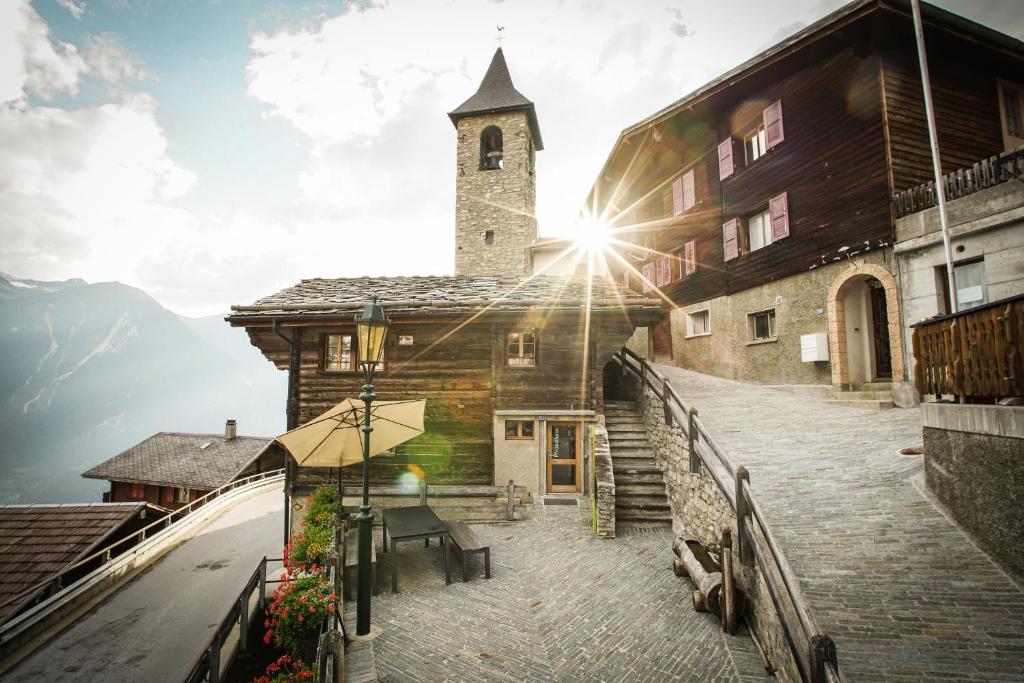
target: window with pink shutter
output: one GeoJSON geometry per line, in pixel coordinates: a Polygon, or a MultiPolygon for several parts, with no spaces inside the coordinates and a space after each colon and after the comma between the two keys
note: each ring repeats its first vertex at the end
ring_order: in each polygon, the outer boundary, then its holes
{"type": "Polygon", "coordinates": [[[788,206],[787,193],[783,193],[770,199],[769,204],[769,209],[771,224],[773,242],[789,236],[788,206]]]}
{"type": "Polygon", "coordinates": [[[671,282],[671,257],[667,256],[662,256],[657,262],[657,285],[659,288],[663,287],[671,282]]]}
{"type": "Polygon", "coordinates": [[[693,274],[696,270],[696,242],[692,240],[686,243],[684,253],[684,269],[685,275],[693,274]]]}
{"type": "Polygon", "coordinates": [[[735,218],[723,224],[723,234],[724,260],[727,261],[737,258],[739,254],[738,235],[738,219],[735,218]]]}
{"type": "Polygon", "coordinates": [[[682,207],[684,211],[694,207],[696,203],[695,193],[694,170],[691,170],[684,174],[681,180],[682,186],[682,207]]]}
{"type": "Polygon", "coordinates": [[[672,187],[673,215],[679,215],[685,210],[684,201],[683,178],[678,178],[673,182],[672,187]]]}
{"type": "Polygon", "coordinates": [[[643,279],[643,291],[646,292],[651,291],[656,285],[656,280],[655,263],[651,262],[643,265],[641,272],[643,279]]]}
{"type": "Polygon", "coordinates": [[[719,167],[720,179],[724,179],[732,175],[734,171],[733,154],[733,142],[731,137],[720,143],[718,147],[719,167]]]}
{"type": "Polygon", "coordinates": [[[763,120],[765,131],[765,144],[768,149],[772,148],[784,139],[784,132],[781,100],[777,100],[763,111],[763,120]]]}

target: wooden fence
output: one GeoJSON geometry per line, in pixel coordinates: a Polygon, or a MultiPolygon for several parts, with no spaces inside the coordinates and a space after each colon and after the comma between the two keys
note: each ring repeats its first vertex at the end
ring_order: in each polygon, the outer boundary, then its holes
{"type": "MultiPolygon", "coordinates": [[[[961,169],[945,174],[942,178],[947,201],[959,198],[1014,178],[1024,178],[1024,147],[1011,152],[994,156],[975,163],[969,168],[961,169]]],[[[936,206],[938,201],[933,181],[893,194],[893,203],[896,219],[936,206]]]]}
{"type": "Polygon", "coordinates": [[[917,391],[923,395],[932,394],[937,398],[947,395],[970,402],[995,401],[1004,397],[1024,396],[1024,299],[1023,294],[950,315],[935,318],[912,325],[912,340],[915,363],[915,383],[917,391]]]}

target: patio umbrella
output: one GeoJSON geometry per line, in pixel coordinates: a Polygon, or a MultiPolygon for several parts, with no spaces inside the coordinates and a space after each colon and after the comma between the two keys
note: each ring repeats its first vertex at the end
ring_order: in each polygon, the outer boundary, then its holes
{"type": "MultiPolygon", "coordinates": [[[[363,402],[350,397],[311,421],[278,437],[277,441],[282,444],[295,459],[300,467],[341,467],[362,462],[363,454],[363,431],[364,407],[363,402]]],[[[371,414],[370,457],[378,455],[424,432],[425,400],[400,400],[396,401],[380,401],[371,403],[371,414]]]]}

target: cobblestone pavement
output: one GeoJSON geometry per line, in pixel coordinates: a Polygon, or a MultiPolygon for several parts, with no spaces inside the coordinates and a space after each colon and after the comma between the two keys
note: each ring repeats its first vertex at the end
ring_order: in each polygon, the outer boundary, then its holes
{"type": "Polygon", "coordinates": [[[840,663],[851,681],[913,680],[1024,681],[1024,593],[920,492],[921,457],[899,456],[899,449],[922,443],[919,409],[875,411],[827,405],[816,398],[712,377],[659,365],[686,403],[699,409],[702,420],[735,464],[748,466],[751,483],[824,629],[836,640],[840,663]]]}
{"type": "Polygon", "coordinates": [[[690,596],[692,584],[671,572],[671,532],[628,531],[615,540],[596,539],[589,527],[589,507],[538,505],[535,520],[510,524],[472,526],[478,537],[492,548],[492,579],[483,580],[481,557],[472,555],[470,581],[463,584],[457,563],[453,564],[453,584],[444,586],[442,553],[436,543],[429,549],[414,541],[398,545],[401,594],[391,594],[386,555],[380,552],[382,593],[373,599],[373,623],[384,631],[374,644],[378,675],[382,681],[661,681],[766,681],[760,659],[748,635],[724,637],[716,617],[693,611],[690,596]]]}

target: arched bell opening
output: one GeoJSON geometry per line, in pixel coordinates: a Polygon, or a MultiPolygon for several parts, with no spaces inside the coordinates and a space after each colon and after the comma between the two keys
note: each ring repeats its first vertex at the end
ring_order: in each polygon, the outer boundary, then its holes
{"type": "Polygon", "coordinates": [[[503,138],[501,129],[492,125],[484,129],[481,135],[480,154],[480,170],[500,170],[503,166],[503,138]]]}

